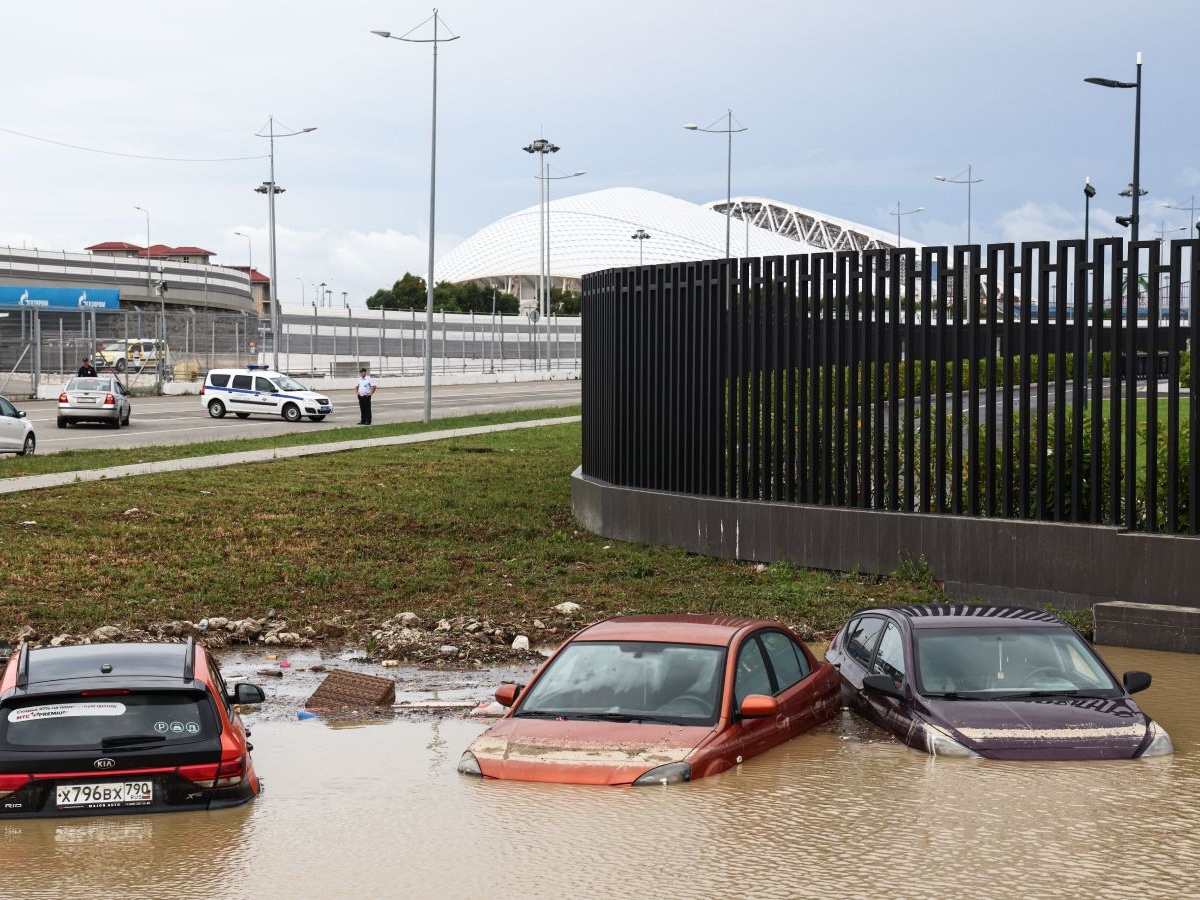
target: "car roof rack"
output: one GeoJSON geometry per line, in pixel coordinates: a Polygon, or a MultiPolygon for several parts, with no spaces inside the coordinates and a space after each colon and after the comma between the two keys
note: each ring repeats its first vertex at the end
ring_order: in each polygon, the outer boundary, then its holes
{"type": "Polygon", "coordinates": [[[23,641],[19,647],[18,668],[16,687],[21,688],[27,687],[29,680],[29,665],[30,649],[27,641],[23,641]]]}
{"type": "Polygon", "coordinates": [[[185,682],[190,682],[194,680],[195,662],[195,654],[196,646],[194,636],[189,636],[185,644],[184,665],[183,677],[185,682]]]}

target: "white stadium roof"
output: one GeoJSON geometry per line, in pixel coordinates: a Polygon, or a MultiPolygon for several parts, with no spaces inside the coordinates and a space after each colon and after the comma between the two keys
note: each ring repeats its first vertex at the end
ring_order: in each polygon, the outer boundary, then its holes
{"type": "MultiPolygon", "coordinates": [[[[726,220],[724,213],[653,191],[628,187],[608,189],[552,200],[549,206],[549,268],[553,278],[578,279],[590,272],[616,267],[637,266],[640,243],[645,264],[724,258],[725,252],[726,220]],[[632,239],[633,233],[641,227],[652,236],[643,242],[632,239]]],[[[452,249],[437,263],[436,280],[456,282],[511,277],[535,278],[540,269],[538,208],[537,204],[493,222],[452,249]]],[[[819,249],[797,240],[750,225],[749,248],[753,256],[805,253],[819,249]]],[[[734,256],[743,256],[746,248],[746,224],[734,221],[730,249],[734,256]]]]}

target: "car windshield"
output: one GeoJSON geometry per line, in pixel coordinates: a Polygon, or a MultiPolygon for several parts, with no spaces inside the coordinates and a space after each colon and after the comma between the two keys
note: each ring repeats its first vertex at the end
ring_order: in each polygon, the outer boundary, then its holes
{"type": "Polygon", "coordinates": [[[107,379],[83,377],[71,379],[66,388],[67,391],[107,391],[111,389],[111,382],[107,379]]]}
{"type": "Polygon", "coordinates": [[[126,346],[125,342],[116,342],[112,343],[106,344],[101,348],[101,351],[121,352],[125,350],[126,346]]]}
{"type": "Polygon", "coordinates": [[[1024,695],[1031,696],[1083,694],[1094,697],[1116,697],[1124,693],[1084,640],[1070,627],[1013,627],[998,626],[983,628],[914,628],[914,635],[918,690],[926,696],[970,694],[992,699],[1024,695]]]}
{"type": "Polygon", "coordinates": [[[179,743],[207,739],[217,735],[216,719],[209,699],[203,694],[181,691],[113,693],[24,698],[18,703],[0,708],[0,746],[12,749],[102,748],[118,745],[129,747],[179,743]]]}
{"type": "Polygon", "coordinates": [[[300,383],[284,374],[273,380],[281,390],[290,391],[302,391],[307,389],[300,383]]]}
{"type": "Polygon", "coordinates": [[[564,647],[530,689],[514,716],[529,717],[663,722],[692,725],[715,725],[719,712],[725,653],[724,647],[684,644],[635,641],[609,642],[576,641],[564,647]]]}

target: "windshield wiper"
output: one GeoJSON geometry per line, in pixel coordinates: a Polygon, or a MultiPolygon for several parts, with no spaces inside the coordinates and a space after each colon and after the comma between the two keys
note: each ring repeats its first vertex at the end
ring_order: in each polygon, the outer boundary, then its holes
{"type": "Polygon", "coordinates": [[[522,710],[513,714],[515,718],[557,719],[565,717],[567,714],[560,711],[546,711],[536,710],[528,711],[522,710]]]}
{"type": "Polygon", "coordinates": [[[573,719],[607,721],[623,723],[636,722],[672,722],[672,719],[646,714],[621,713],[613,712],[606,712],[602,713],[575,713],[568,716],[573,719]]]}
{"type": "Polygon", "coordinates": [[[1063,689],[1061,690],[1035,690],[1015,692],[992,695],[989,699],[998,700],[1023,699],[1055,698],[1059,697],[1101,699],[1108,697],[1108,693],[1100,690],[1072,689],[1063,689]]]}
{"type": "Polygon", "coordinates": [[[165,742],[167,736],[155,734],[147,735],[121,735],[105,737],[101,740],[101,749],[106,750],[118,747],[127,747],[165,742]]]}

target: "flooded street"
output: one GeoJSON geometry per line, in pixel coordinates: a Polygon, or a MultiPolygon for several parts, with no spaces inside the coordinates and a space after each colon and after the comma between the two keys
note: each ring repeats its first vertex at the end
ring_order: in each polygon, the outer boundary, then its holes
{"type": "MultiPolygon", "coordinates": [[[[1137,699],[1173,736],[1177,753],[1162,760],[1083,763],[1010,763],[925,757],[848,717],[756,758],[734,771],[687,785],[639,790],[480,781],[455,774],[460,753],[490,720],[413,718],[340,724],[294,718],[307,686],[287,694],[282,679],[252,679],[287,698],[271,712],[250,715],[255,764],[267,787],[259,800],[238,809],[211,813],[11,822],[4,829],[0,894],[13,897],[343,897],[704,896],[799,897],[882,894],[901,897],[1106,897],[1195,895],[1200,867],[1200,719],[1194,691],[1200,680],[1200,657],[1101,647],[1113,670],[1144,669],[1154,674],[1154,686],[1137,699]]],[[[481,674],[427,673],[408,696],[485,697],[490,691],[481,674]]],[[[251,675],[264,664],[258,659],[225,664],[230,681],[251,675]]],[[[392,670],[405,687],[415,673],[392,670]]]]}

